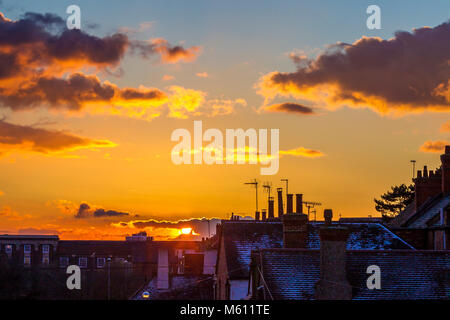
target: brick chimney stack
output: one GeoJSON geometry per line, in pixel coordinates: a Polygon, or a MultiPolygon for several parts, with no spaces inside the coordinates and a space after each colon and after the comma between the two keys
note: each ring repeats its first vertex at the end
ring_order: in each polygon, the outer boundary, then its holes
{"type": "Polygon", "coordinates": [[[296,194],[296,212],[299,213],[303,213],[303,194],[296,194]]]}
{"type": "Polygon", "coordinates": [[[445,147],[445,153],[440,156],[442,165],[441,169],[442,179],[442,191],[445,195],[446,194],[450,193],[450,145],[446,146],[445,147]]]}
{"type": "Polygon", "coordinates": [[[268,204],[268,217],[269,219],[273,219],[274,217],[274,199],[273,197],[269,197],[268,204]]]}
{"type": "Polygon", "coordinates": [[[293,194],[287,194],[287,198],[286,213],[288,214],[293,213],[293,194]]]}
{"type": "Polygon", "coordinates": [[[283,230],[283,248],[307,248],[308,226],[308,219],[307,215],[303,214],[291,213],[287,213],[282,216],[283,230]]]}
{"type": "Polygon", "coordinates": [[[324,212],[325,225],[328,226],[330,226],[332,223],[332,209],[325,209],[324,212]]]}
{"type": "Polygon", "coordinates": [[[316,299],[325,300],[350,300],[352,297],[352,289],[346,277],[346,245],[349,232],[347,228],[331,224],[332,218],[332,210],[327,208],[324,212],[325,221],[325,225],[319,229],[320,242],[320,279],[316,284],[316,288],[315,295],[316,299]]]}
{"type": "Polygon", "coordinates": [[[284,212],[283,205],[282,188],[277,188],[278,200],[278,217],[280,218],[282,217],[284,212]]]}
{"type": "MultiPolygon", "coordinates": [[[[441,177],[441,169],[438,169],[434,172],[429,174],[427,166],[424,167],[423,171],[419,170],[417,172],[417,177],[413,180],[415,184],[415,209],[418,210],[422,204],[424,204],[428,199],[433,197],[437,195],[442,192],[443,188],[443,183],[441,177]]],[[[450,167],[450,160],[449,165],[450,167]]]]}

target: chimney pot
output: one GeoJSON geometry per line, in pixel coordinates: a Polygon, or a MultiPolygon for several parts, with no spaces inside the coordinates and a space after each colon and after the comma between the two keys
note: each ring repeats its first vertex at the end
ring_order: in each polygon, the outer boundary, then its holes
{"type": "Polygon", "coordinates": [[[428,178],[428,171],[427,166],[424,166],[423,173],[424,178],[428,178]]]}
{"type": "Polygon", "coordinates": [[[257,211],[255,213],[255,220],[258,221],[260,220],[260,213],[261,212],[257,211]]]}
{"type": "Polygon", "coordinates": [[[324,211],[324,215],[325,225],[329,226],[330,225],[332,224],[332,218],[333,216],[332,209],[325,209],[324,211]]]}
{"type": "Polygon", "coordinates": [[[300,214],[304,213],[303,212],[303,194],[296,194],[296,212],[300,214]]]}
{"type": "Polygon", "coordinates": [[[421,170],[417,170],[417,178],[422,178],[422,171],[421,170]]]}
{"type": "Polygon", "coordinates": [[[273,197],[269,197],[268,204],[268,217],[269,219],[273,219],[274,217],[274,199],[273,197]]]}
{"type": "Polygon", "coordinates": [[[278,200],[278,217],[281,218],[283,216],[284,212],[283,205],[282,188],[277,188],[278,200]]]}
{"type": "Polygon", "coordinates": [[[266,220],[266,216],[267,212],[266,209],[263,209],[262,212],[262,220],[265,221],[266,220]]]}
{"type": "Polygon", "coordinates": [[[287,202],[286,213],[288,214],[293,213],[293,194],[287,194],[287,202]]]}

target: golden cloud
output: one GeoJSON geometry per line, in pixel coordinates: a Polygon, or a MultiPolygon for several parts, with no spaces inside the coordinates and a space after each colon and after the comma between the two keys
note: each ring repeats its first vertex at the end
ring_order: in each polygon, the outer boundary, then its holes
{"type": "Polygon", "coordinates": [[[439,140],[435,141],[427,141],[418,149],[422,152],[427,153],[443,153],[446,145],[450,145],[450,142],[442,140],[439,140]]]}
{"type": "Polygon", "coordinates": [[[324,156],[325,154],[320,151],[306,148],[302,147],[298,147],[298,148],[287,150],[280,150],[280,154],[282,155],[286,155],[290,156],[299,157],[316,158],[324,156]]]}

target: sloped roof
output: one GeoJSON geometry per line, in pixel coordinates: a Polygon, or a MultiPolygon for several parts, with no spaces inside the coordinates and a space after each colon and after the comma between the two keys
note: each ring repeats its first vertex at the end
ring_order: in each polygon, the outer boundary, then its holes
{"type": "Polygon", "coordinates": [[[445,195],[442,193],[441,193],[429,198],[416,210],[415,207],[415,200],[410,204],[396,217],[390,222],[390,226],[395,227],[422,228],[427,228],[427,222],[439,214],[439,210],[442,208],[447,208],[450,204],[450,194],[445,195]]]}
{"type": "MultiPolygon", "coordinates": [[[[222,235],[224,238],[224,248],[226,253],[228,273],[231,279],[243,279],[248,278],[252,250],[268,248],[279,248],[283,247],[283,243],[282,222],[244,221],[232,221],[224,220],[222,223],[222,235]]],[[[346,223],[340,225],[345,225],[351,230],[347,244],[347,250],[362,250],[366,249],[375,250],[406,249],[415,249],[383,226],[377,223],[346,223]]],[[[309,222],[308,227],[308,245],[307,249],[320,249],[320,241],[318,231],[323,222],[309,222]]]]}
{"type": "Polygon", "coordinates": [[[422,206],[417,211],[407,222],[406,220],[405,226],[413,228],[427,227],[427,222],[437,215],[440,214],[440,210],[449,206],[450,204],[450,195],[445,195],[441,194],[433,198],[428,201],[422,206]]]}
{"type": "MultiPolygon", "coordinates": [[[[346,258],[347,277],[352,289],[353,300],[385,300],[408,299],[450,299],[450,252],[437,251],[389,250],[362,250],[360,251],[347,251],[346,258]],[[381,273],[381,290],[369,290],[365,284],[369,276],[366,271],[369,265],[376,265],[380,267],[381,273]]],[[[276,300],[293,300],[314,299],[314,287],[320,276],[320,250],[292,249],[264,249],[260,251],[263,276],[272,297],[276,300]]]]}

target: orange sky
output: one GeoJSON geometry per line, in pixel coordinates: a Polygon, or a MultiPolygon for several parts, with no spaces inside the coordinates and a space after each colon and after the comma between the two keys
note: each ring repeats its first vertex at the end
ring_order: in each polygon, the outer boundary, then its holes
{"type": "MultiPolygon", "coordinates": [[[[254,190],[244,183],[256,178],[261,183],[268,181],[275,187],[285,187],[280,179],[289,178],[289,192],[304,194],[305,201],[318,201],[324,205],[318,209],[320,219],[324,208],[332,208],[336,216],[378,216],[372,201],[392,185],[411,182],[411,159],[417,160],[418,167],[427,164],[432,170],[440,164],[439,155],[450,138],[450,82],[449,77],[450,47],[439,42],[450,34],[450,26],[439,21],[413,35],[419,43],[407,58],[394,55],[383,58],[385,47],[395,46],[402,41],[389,30],[389,36],[363,31],[357,35],[335,32],[334,37],[313,53],[302,54],[310,49],[301,36],[287,48],[270,48],[270,56],[253,48],[237,48],[231,45],[234,39],[222,33],[223,41],[230,44],[230,53],[226,57],[212,36],[186,41],[182,34],[161,30],[156,22],[140,29],[121,22],[109,33],[93,30],[82,30],[83,34],[73,34],[84,46],[71,45],[65,48],[67,35],[58,35],[58,44],[54,49],[47,38],[18,41],[0,37],[0,71],[5,68],[5,76],[0,75],[0,108],[3,117],[0,124],[0,233],[58,233],[62,239],[118,239],[143,230],[160,239],[171,239],[180,235],[180,228],[189,226],[189,222],[177,222],[194,218],[228,218],[232,212],[245,216],[254,216],[254,190]],[[280,171],[274,176],[260,176],[260,165],[173,165],[170,152],[177,143],[170,141],[171,132],[180,127],[193,132],[193,120],[203,120],[204,130],[215,127],[223,132],[229,128],[280,129],[280,171]],[[408,69],[408,63],[417,66],[414,53],[420,52],[421,33],[441,52],[416,69],[408,69]],[[324,54],[326,45],[347,41],[345,68],[333,60],[337,53],[324,54]],[[438,66],[442,72],[416,81],[420,75],[438,66]],[[91,51],[90,46],[100,41],[106,52],[91,51]],[[372,51],[382,61],[379,66],[373,65],[372,51]],[[119,35],[118,29],[128,27],[128,33],[119,35]],[[133,223],[153,221],[145,227],[133,223]],[[400,63],[405,63],[405,74],[401,74],[400,63]],[[418,99],[409,99],[416,92],[418,99]]],[[[33,21],[33,27],[49,32],[35,17],[21,17],[13,12],[2,12],[0,27],[13,34],[22,19],[33,21]]],[[[260,188],[260,208],[267,208],[267,195],[260,188]]],[[[274,32],[268,38],[273,41],[281,35],[274,32]]],[[[53,12],[49,6],[38,13],[53,12]]],[[[413,27],[421,28],[424,23],[418,22],[413,27]]]]}

